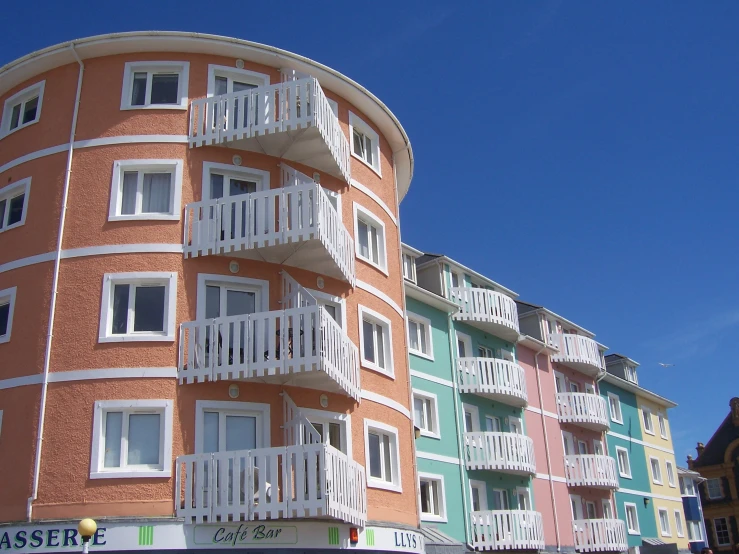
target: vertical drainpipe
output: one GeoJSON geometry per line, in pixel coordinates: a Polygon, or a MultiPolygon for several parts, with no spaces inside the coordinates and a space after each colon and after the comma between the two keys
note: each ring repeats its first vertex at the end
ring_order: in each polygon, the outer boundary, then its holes
{"type": "Polygon", "coordinates": [[[557,552],[561,552],[561,542],[558,519],[558,515],[554,490],[551,460],[546,422],[546,417],[544,413],[543,397],[539,372],[538,356],[548,348],[546,344],[534,356],[537,387],[538,396],[541,413],[541,419],[543,428],[547,466],[551,502],[552,504],[557,546],[557,552]]]}
{"type": "MultiPolygon", "coordinates": [[[[463,507],[465,538],[465,542],[473,551],[470,533],[470,528],[471,522],[469,517],[472,506],[467,510],[468,503],[466,494],[464,444],[462,439],[463,435],[463,427],[460,423],[459,393],[457,375],[456,358],[454,354],[456,347],[455,341],[453,335],[454,330],[453,323],[452,314],[448,312],[447,317],[450,361],[452,373],[452,381],[454,385],[454,407],[456,432],[460,460],[459,467],[463,501],[463,507]]],[[[442,264],[437,260],[437,265],[439,268],[444,298],[446,294],[445,273],[444,275],[442,264]]]]}
{"type": "Polygon", "coordinates": [[[84,69],[84,64],[79,57],[72,42],[70,46],[71,52],[79,66],[78,80],[69,139],[63,194],[54,264],[48,326],[44,359],[37,439],[35,455],[32,495],[27,500],[27,520],[32,521],[33,502],[37,499],[40,473],[41,453],[43,442],[46,403],[51,351],[58,286],[64,227],[66,216],[68,195],[71,177],[72,160],[78,113],[84,69]]]}

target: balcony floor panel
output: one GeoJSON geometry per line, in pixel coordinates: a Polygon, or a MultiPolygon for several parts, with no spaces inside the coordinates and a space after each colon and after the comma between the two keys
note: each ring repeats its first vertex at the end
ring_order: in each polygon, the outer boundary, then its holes
{"type": "Polygon", "coordinates": [[[595,377],[602,371],[601,368],[590,363],[573,361],[558,357],[552,357],[552,362],[558,363],[591,377],[595,377]]]}
{"type": "Polygon", "coordinates": [[[470,389],[462,392],[466,394],[471,394],[494,401],[502,403],[509,406],[518,407],[526,407],[528,404],[527,400],[515,395],[503,393],[482,392],[471,388],[470,389]]]}
{"type": "Polygon", "coordinates": [[[336,394],[346,395],[348,393],[339,384],[323,371],[309,371],[297,373],[285,373],[241,379],[227,379],[237,383],[260,383],[278,385],[284,385],[296,387],[313,389],[336,394]]]}
{"type": "Polygon", "coordinates": [[[593,431],[600,432],[608,431],[610,428],[608,424],[604,424],[595,422],[591,422],[575,421],[571,419],[565,418],[560,416],[560,423],[572,425],[593,431]]]}
{"type": "Polygon", "coordinates": [[[514,343],[518,340],[519,334],[517,330],[505,325],[484,320],[474,319],[470,316],[459,314],[454,316],[454,319],[460,322],[476,328],[509,342],[514,343]]]}

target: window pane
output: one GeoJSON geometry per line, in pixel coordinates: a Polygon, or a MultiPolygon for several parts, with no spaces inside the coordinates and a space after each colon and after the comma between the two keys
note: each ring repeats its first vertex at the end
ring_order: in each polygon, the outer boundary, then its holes
{"type": "Polygon", "coordinates": [[[432,513],[430,493],[431,484],[427,481],[421,481],[420,485],[421,507],[421,511],[424,513],[432,513]]]}
{"type": "Polygon", "coordinates": [[[10,126],[10,130],[17,128],[20,122],[21,104],[16,104],[18,105],[13,106],[11,114],[10,126]]]}
{"type": "Polygon", "coordinates": [[[0,229],[2,229],[5,225],[5,214],[6,210],[7,200],[3,199],[4,200],[0,200],[0,229]]]}
{"type": "Polygon", "coordinates": [[[160,414],[129,414],[128,441],[128,454],[127,465],[158,465],[161,463],[160,458],[160,414]]]}
{"type": "Polygon", "coordinates": [[[124,172],[121,196],[121,207],[120,211],[121,215],[130,215],[135,214],[136,202],[137,186],[138,172],[134,171],[129,172],[124,172]]]}
{"type": "Polygon", "coordinates": [[[223,198],[223,192],[224,176],[219,174],[212,173],[210,181],[210,198],[212,199],[223,198]]]}
{"type": "Polygon", "coordinates": [[[247,450],[256,448],[256,417],[250,416],[236,416],[226,415],[226,450],[230,451],[241,450],[247,450]]]}
{"type": "Polygon", "coordinates": [[[178,104],[178,88],[179,74],[155,74],[152,78],[151,99],[150,104],[178,104]]]}
{"type": "Polygon", "coordinates": [[[368,435],[369,459],[370,467],[370,476],[376,478],[382,478],[380,448],[380,436],[377,434],[369,432],[368,435]]]}
{"type": "Polygon", "coordinates": [[[226,300],[227,304],[227,311],[226,316],[231,316],[249,314],[255,313],[255,293],[235,290],[226,290],[227,296],[226,300]]]}
{"type": "Polygon", "coordinates": [[[408,324],[409,334],[409,348],[413,350],[419,350],[418,335],[418,325],[413,321],[409,320],[408,324]]]}
{"type": "Polygon", "coordinates": [[[11,199],[9,204],[8,225],[12,225],[20,222],[22,218],[24,204],[25,194],[22,194],[11,199]]]}
{"type": "Polygon", "coordinates": [[[424,412],[423,399],[418,398],[414,398],[414,419],[415,423],[418,427],[422,429],[426,429],[426,424],[424,416],[424,412]]]}
{"type": "Polygon", "coordinates": [[[204,412],[203,444],[203,451],[206,453],[219,452],[219,412],[204,412]]]}
{"type": "Polygon", "coordinates": [[[211,319],[220,317],[220,296],[221,288],[218,286],[210,286],[206,286],[206,313],[205,315],[206,319],[211,319]]]}
{"type": "Polygon", "coordinates": [[[121,431],[122,433],[122,412],[107,412],[105,417],[104,458],[104,467],[120,467],[121,431]]]}
{"type": "Polygon", "coordinates": [[[378,231],[374,226],[370,226],[371,242],[371,260],[375,263],[379,263],[379,250],[378,231]]]}
{"type": "Polygon", "coordinates": [[[214,95],[222,95],[227,94],[227,86],[228,82],[226,77],[218,77],[218,75],[215,79],[215,88],[214,95]]]}
{"type": "Polygon", "coordinates": [[[170,195],[171,179],[172,175],[169,173],[152,173],[144,175],[143,186],[142,213],[171,213],[170,195]]]}
{"type": "Polygon", "coordinates": [[[427,349],[426,340],[426,329],[424,324],[419,324],[420,344],[420,348],[421,352],[426,353],[428,353],[427,349]]]}
{"type": "Polygon", "coordinates": [[[480,490],[476,487],[472,486],[472,507],[473,511],[480,511],[481,507],[480,502],[480,490]]]}
{"type": "Polygon", "coordinates": [[[391,449],[390,444],[390,438],[387,434],[382,436],[383,444],[384,466],[385,472],[384,479],[389,482],[392,482],[393,479],[392,474],[391,449]]]}
{"type": "Polygon", "coordinates": [[[0,336],[5,336],[7,333],[7,331],[9,320],[10,303],[6,303],[1,305],[0,306],[0,336]]]}
{"type": "Polygon", "coordinates": [[[127,331],[127,324],[129,300],[130,285],[126,284],[118,284],[114,286],[113,297],[113,306],[112,325],[111,334],[125,334],[127,331]]]}
{"type": "Polygon", "coordinates": [[[165,286],[137,286],[135,290],[134,315],[134,332],[145,331],[164,331],[165,288],[165,286]]]}
{"type": "Polygon", "coordinates": [[[338,450],[343,451],[341,440],[341,424],[331,422],[329,425],[329,444],[338,450]]]}
{"type": "Polygon", "coordinates": [[[353,131],[353,147],[354,153],[363,158],[364,158],[364,149],[363,138],[361,134],[355,129],[353,131]]]}
{"type": "Polygon", "coordinates": [[[365,360],[373,363],[375,362],[374,339],[374,325],[370,322],[363,320],[363,336],[364,356],[365,360]]]}
{"type": "Polygon", "coordinates": [[[365,153],[367,162],[371,165],[374,165],[373,154],[373,148],[371,139],[365,135],[365,153]]]}
{"type": "Polygon", "coordinates": [[[360,255],[366,258],[369,258],[369,236],[367,224],[364,221],[360,220],[358,222],[358,238],[360,249],[360,255]]]}
{"type": "Polygon", "coordinates": [[[145,104],[147,73],[143,72],[136,72],[134,74],[132,90],[131,105],[135,106],[145,104]]]}
{"type": "Polygon", "coordinates": [[[23,117],[23,124],[25,124],[34,121],[36,118],[39,97],[35,97],[25,103],[23,117]]]}
{"type": "Polygon", "coordinates": [[[384,340],[384,329],[379,325],[374,325],[377,334],[376,338],[377,346],[377,363],[381,368],[386,369],[386,362],[384,352],[385,345],[384,340]]]}

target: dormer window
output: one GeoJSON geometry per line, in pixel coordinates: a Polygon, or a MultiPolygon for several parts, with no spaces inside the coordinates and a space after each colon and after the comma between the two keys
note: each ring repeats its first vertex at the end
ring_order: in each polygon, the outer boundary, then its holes
{"type": "Polygon", "coordinates": [[[637,376],[635,367],[626,365],[625,368],[625,376],[626,380],[635,384],[638,384],[637,376]]]}

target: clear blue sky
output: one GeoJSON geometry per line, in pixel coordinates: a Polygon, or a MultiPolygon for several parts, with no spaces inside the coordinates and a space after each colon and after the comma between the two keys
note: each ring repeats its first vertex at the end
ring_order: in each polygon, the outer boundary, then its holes
{"type": "Polygon", "coordinates": [[[518,292],[524,300],[542,304],[596,333],[603,344],[640,362],[640,383],[680,404],[670,415],[680,465],[698,440],[706,441],[727,412],[730,396],[738,395],[739,317],[737,241],[739,233],[737,172],[739,168],[739,4],[733,1],[503,2],[386,2],[357,3],[335,2],[159,2],[130,0],[124,4],[93,2],[11,2],[4,6],[4,29],[0,39],[0,65],[39,48],[74,38],[109,32],[152,29],[197,31],[238,37],[289,49],[335,68],[371,89],[394,111],[411,137],[416,161],[415,177],[401,210],[404,240],[421,249],[448,254],[518,292]],[[675,363],[673,368],[661,369],[656,362],[675,363]]]}

